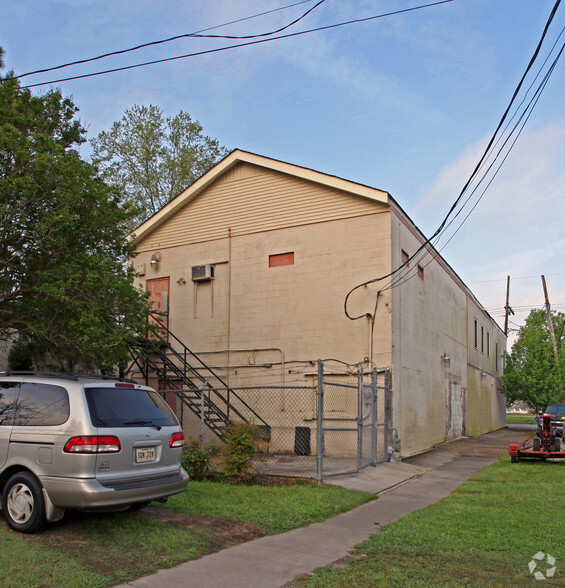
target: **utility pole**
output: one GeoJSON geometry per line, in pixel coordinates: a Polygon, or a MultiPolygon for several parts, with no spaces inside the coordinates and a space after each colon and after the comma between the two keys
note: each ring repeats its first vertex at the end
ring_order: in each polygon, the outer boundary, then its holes
{"type": "Polygon", "coordinates": [[[558,353],[556,340],[553,319],[551,313],[550,305],[547,290],[545,279],[544,275],[541,276],[544,293],[546,310],[550,332],[554,351],[554,356],[556,367],[558,364],[558,353]]]}
{"type": "Polygon", "coordinates": [[[510,280],[510,276],[507,276],[507,287],[506,294],[505,317],[505,323],[504,332],[506,337],[508,334],[508,322],[509,316],[510,314],[514,314],[514,311],[510,308],[509,303],[510,280]]]}

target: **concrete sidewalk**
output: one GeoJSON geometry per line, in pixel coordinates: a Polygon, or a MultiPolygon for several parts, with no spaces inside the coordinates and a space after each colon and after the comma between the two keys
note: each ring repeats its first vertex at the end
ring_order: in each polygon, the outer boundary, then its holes
{"type": "Polygon", "coordinates": [[[494,461],[495,457],[462,457],[449,443],[446,449],[430,452],[398,464],[385,463],[369,468],[353,476],[331,478],[327,481],[345,487],[378,494],[380,499],[333,518],[279,535],[260,538],[224,550],[133,581],[117,588],[161,588],[189,586],[193,588],[228,588],[275,588],[290,583],[293,579],[344,557],[353,547],[379,530],[381,526],[444,498],[479,470],[494,461]]]}

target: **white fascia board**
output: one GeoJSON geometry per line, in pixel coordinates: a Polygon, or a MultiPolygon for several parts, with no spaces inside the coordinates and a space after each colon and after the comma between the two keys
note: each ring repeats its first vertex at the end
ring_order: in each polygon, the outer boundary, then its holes
{"type": "Polygon", "coordinates": [[[348,193],[388,205],[390,196],[387,192],[364,185],[313,170],[237,149],[235,149],[222,160],[157,212],[138,227],[128,236],[128,240],[138,240],[144,238],[178,210],[194,198],[225,172],[239,163],[244,162],[294,176],[348,193]]]}

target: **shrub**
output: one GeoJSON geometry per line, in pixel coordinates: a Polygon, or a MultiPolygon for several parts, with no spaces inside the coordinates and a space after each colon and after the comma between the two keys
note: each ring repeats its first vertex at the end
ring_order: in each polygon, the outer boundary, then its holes
{"type": "Polygon", "coordinates": [[[223,472],[225,481],[236,484],[248,481],[251,477],[253,469],[252,460],[265,451],[268,445],[266,432],[258,426],[250,423],[232,423],[228,430],[226,440],[226,445],[223,451],[223,472]]]}
{"type": "Polygon", "coordinates": [[[214,450],[211,448],[202,448],[200,439],[190,439],[183,453],[181,460],[182,465],[189,475],[192,480],[199,481],[206,480],[213,477],[213,467],[211,458],[213,457],[214,450]]]}

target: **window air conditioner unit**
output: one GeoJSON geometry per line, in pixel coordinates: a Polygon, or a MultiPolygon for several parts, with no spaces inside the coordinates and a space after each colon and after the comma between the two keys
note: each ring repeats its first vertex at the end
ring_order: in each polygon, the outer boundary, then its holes
{"type": "Polygon", "coordinates": [[[192,267],[192,280],[196,282],[197,281],[211,281],[214,277],[214,266],[210,264],[195,266],[192,267]]]}

